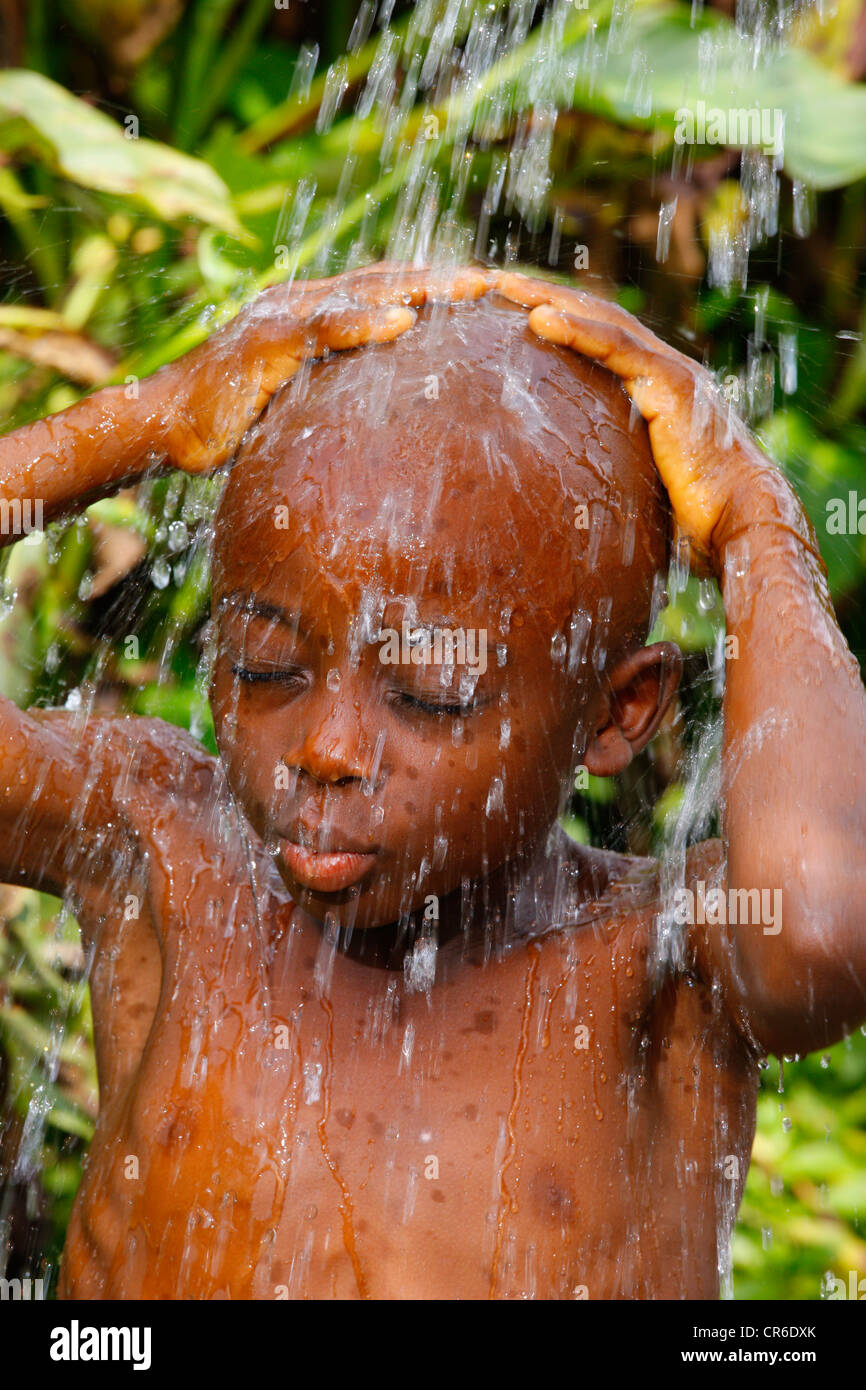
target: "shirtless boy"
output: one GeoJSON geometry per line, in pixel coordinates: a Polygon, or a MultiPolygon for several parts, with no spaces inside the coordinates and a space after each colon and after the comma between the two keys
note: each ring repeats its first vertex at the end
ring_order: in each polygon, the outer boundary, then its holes
{"type": "Polygon", "coordinates": [[[866,1017],[866,934],[863,930],[866,702],[857,667],[836,625],[810,525],[784,478],[729,415],[706,374],[614,305],[531,278],[478,269],[451,275],[384,265],[331,281],[270,291],[216,337],[143,383],[136,403],[114,387],[0,441],[0,497],[41,498],[51,518],[162,466],[200,472],[234,460],[216,522],[213,587],[215,650],[211,695],[220,759],[210,758],[188,734],[153,719],[100,719],[2,704],[2,878],[71,897],[93,960],[91,984],[102,1108],[63,1256],[61,1294],[78,1298],[715,1298],[748,1163],[760,1057],[825,1047],[866,1017]],[[655,575],[667,565],[670,515],[703,565],[718,577],[738,654],[725,671],[722,839],[690,851],[686,884],[781,899],[781,918],[671,926],[654,864],[573,845],[555,826],[578,765],[601,777],[618,774],[654,734],[677,689],[679,652],[667,642],[645,647],[655,575]],[[459,630],[486,641],[486,662],[385,660],[385,641],[406,624],[412,636],[459,630]]]}

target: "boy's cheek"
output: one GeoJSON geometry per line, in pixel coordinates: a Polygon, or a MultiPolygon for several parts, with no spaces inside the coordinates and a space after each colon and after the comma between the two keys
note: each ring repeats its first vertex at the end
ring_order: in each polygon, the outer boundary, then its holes
{"type": "Polygon", "coordinates": [[[270,760],[254,749],[251,741],[241,735],[231,739],[227,746],[216,737],[229,787],[241,806],[246,817],[257,832],[264,837],[267,832],[267,822],[272,820],[280,808],[285,806],[287,791],[279,788],[280,769],[277,760],[270,760]]]}

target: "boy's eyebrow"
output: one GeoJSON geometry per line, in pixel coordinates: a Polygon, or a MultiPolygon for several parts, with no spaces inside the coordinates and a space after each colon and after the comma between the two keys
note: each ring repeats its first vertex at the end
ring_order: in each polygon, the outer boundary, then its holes
{"type": "Polygon", "coordinates": [[[243,613],[249,616],[256,616],[275,621],[295,632],[307,637],[310,631],[302,621],[299,614],[286,611],[281,606],[268,600],[258,598],[254,595],[238,590],[224,596],[220,603],[220,608],[231,605],[240,608],[243,613]]]}

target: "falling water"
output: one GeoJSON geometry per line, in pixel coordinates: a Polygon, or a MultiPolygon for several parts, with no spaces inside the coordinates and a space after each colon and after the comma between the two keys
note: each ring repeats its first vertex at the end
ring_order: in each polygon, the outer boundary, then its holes
{"type": "MultiPolygon", "coordinates": [[[[560,3],[416,4],[402,39],[387,23],[392,5],[364,1],[348,49],[356,53],[379,27],[377,53],[359,90],[350,86],[345,58],[331,65],[316,122],[318,135],[336,132],[351,108],[358,117],[343,145],[344,175],[323,223],[311,225],[317,176],[307,174],[285,193],[275,233],[275,281],[321,276],[377,258],[449,267],[474,259],[501,266],[519,263],[553,230],[539,259],[570,268],[574,253],[552,200],[556,119],[574,90],[603,92],[631,50],[624,99],[638,121],[653,116],[653,72],[634,35],[641,6],[560,3]],[[378,176],[371,187],[359,187],[354,174],[371,128],[381,135],[378,176]],[[397,193],[384,246],[378,224],[379,201],[397,193]]],[[[198,1008],[186,1038],[185,1083],[194,1097],[206,1095],[207,1029],[218,1031],[240,1067],[262,1030],[285,1027],[287,1043],[251,1105],[259,1118],[245,1161],[263,1167],[249,1234],[268,1248],[294,1190],[317,1155],[327,1166],[339,1212],[339,1231],[306,1199],[296,1214],[291,1261],[272,1280],[264,1254],[256,1285],[268,1298],[273,1283],[295,1296],[310,1288],[310,1267],[343,1245],[353,1276],[339,1291],[367,1293],[369,1279],[357,1203],[342,1161],[355,1117],[338,1105],[331,995],[338,952],[357,942],[358,930],[324,922],[303,1008],[286,1016],[269,957],[267,914],[282,900],[273,872],[276,838],[257,854],[234,794],[221,785],[214,793],[215,843],[239,871],[233,922],[248,933],[256,972],[246,983],[259,1011],[253,1031],[235,1036],[230,1021],[240,1002],[211,995],[180,966],[174,988],[194,990],[198,1008]],[[277,1080],[292,1098],[279,1143],[260,1132],[277,1080]]],[[[402,967],[376,976],[358,1010],[357,1045],[381,1057],[403,1099],[390,1118],[359,1096],[384,1157],[381,1203],[412,1235],[437,1152],[448,1148],[448,1135],[430,1131],[420,1100],[451,1063],[445,1037],[421,1026],[422,1012],[399,1022],[408,997],[431,1015],[444,969],[435,912],[420,918],[413,904],[453,851],[446,807],[431,856],[414,869],[401,895],[402,967]],[[421,1135],[405,1167],[407,1131],[421,1135]]],[[[540,1253],[530,1241],[519,1255],[514,1224],[531,1195],[520,1190],[521,1109],[543,1054],[593,1021],[586,1011],[594,952],[565,932],[554,979],[537,943],[545,928],[518,894],[484,939],[483,963],[520,951],[525,959],[508,1093],[501,1110],[488,1199],[484,1256],[491,1269],[491,1291],[534,1297],[540,1253]],[[532,932],[512,930],[534,919],[532,932]]],[[[683,754],[678,808],[666,825],[659,866],[660,902],[647,969],[658,990],[687,966],[673,903],[686,882],[687,850],[718,827],[724,638],[714,586],[691,575],[681,550],[675,555],[653,611],[692,594],[716,622],[716,639],[701,679],[712,697],[683,754]]],[[[166,491],[145,483],[135,504],[148,547],[140,584],[182,597],[211,561],[222,477],[211,480],[174,479],[166,491]]],[[[748,151],[739,165],[733,214],[710,231],[709,285],[748,288],[750,253],[778,232],[781,152],[748,151]]],[[[742,77],[785,42],[794,8],[741,3],[734,33],[702,36],[699,82],[709,83],[722,67],[742,77]]],[[[737,408],[758,423],[771,401],[777,361],[783,392],[797,389],[797,348],[793,333],[768,344],[759,296],[737,408]]],[[[591,612],[579,608],[549,642],[551,667],[606,669],[611,601],[603,596],[591,612]]],[[[64,1015],[59,1011],[50,1031],[50,1048],[18,1141],[15,1179],[33,1185],[64,1044],[64,1015]]],[[[334,700],[344,700],[361,655],[384,625],[386,597],[374,578],[363,587],[350,661],[336,650],[325,681],[334,700]]],[[[6,554],[1,611],[9,615],[28,564],[44,572],[69,531],[57,527],[6,554]]],[[[216,655],[215,622],[201,627],[189,728],[198,740],[212,733],[206,698],[216,655]]],[[[64,694],[74,739],[96,718],[111,648],[108,642],[84,681],[64,694]]],[[[583,1141],[613,1100],[618,1058],[591,1060],[587,1115],[569,1119],[583,1141]]],[[[504,370],[503,401],[540,449],[551,425],[519,376],[504,370]]],[[[380,731],[360,779],[372,839],[384,820],[381,784],[393,752],[380,731]]],[[[392,406],[387,365],[373,352],[367,360],[368,422],[392,406]]],[[[164,630],[155,686],[166,680],[186,629],[180,600],[164,630]]],[[[479,838],[506,816],[508,786],[495,775],[477,817],[479,838]]],[[[538,1181],[564,1230],[581,1201],[551,1173],[538,1181]]],[[[725,1296],[732,1296],[729,1236],[737,1203],[724,1197],[717,1269],[725,1296]]],[[[678,207],[677,195],[659,194],[656,259],[667,260],[678,207]]],[[[656,171],[686,189],[693,169],[690,148],[672,145],[656,171]]],[[[484,418],[465,422],[488,453],[491,482],[508,467],[484,418]]],[[[476,757],[463,719],[452,727],[451,750],[422,770],[419,797],[443,756],[476,757]]],[[[342,535],[357,538],[361,524],[348,497],[337,499],[335,565],[342,535]]],[[[315,75],[316,52],[306,47],[298,59],[291,95],[303,100],[315,75]]],[[[505,613],[490,652],[491,667],[507,669],[512,615],[505,613]]],[[[549,857],[560,876],[550,900],[568,916],[565,855],[557,848],[549,857]]],[[[495,1006],[479,1003],[463,1031],[495,1031],[495,1006]]],[[[795,226],[800,236],[809,231],[809,190],[795,183],[795,226]]],[[[570,1099],[549,1096],[544,1123],[561,1132],[570,1099]]],[[[204,1258],[193,1209],[182,1268],[204,1258]]],[[[513,712],[503,708],[497,728],[503,755],[513,743],[513,712]]],[[[223,719],[230,728],[242,697],[237,681],[223,719]]],[[[478,978],[478,996],[495,993],[488,963],[478,978]]],[[[282,791],[289,803],[297,790],[297,771],[290,768],[282,791]]],[[[462,909],[467,911],[481,889],[464,881],[462,909]]],[[[456,698],[469,705],[475,681],[465,676],[456,698]]],[[[165,859],[165,894],[182,893],[165,859]]],[[[402,595],[409,624],[420,621],[410,593],[402,595]]],[[[385,525],[393,499],[382,497],[375,520],[385,525]]],[[[249,610],[242,618],[241,646],[254,631],[249,610]]],[[[442,331],[443,314],[433,310],[427,332],[442,331]]],[[[449,964],[442,987],[460,994],[449,964]]],[[[625,967],[610,996],[629,990],[625,967]]],[[[649,1160],[635,1159],[635,1180],[646,1176],[649,1160]]],[[[636,1108],[639,1077],[624,1080],[636,1108]]],[[[291,388],[302,403],[308,372],[291,388]]],[[[64,900],[57,940],[74,903],[64,900]]],[[[453,667],[444,666],[441,685],[452,688],[453,667]]],[[[404,1255],[393,1258],[414,1289],[404,1255]]],[[[201,1270],[189,1273],[189,1288],[201,1287],[201,1270]]],[[[592,1282],[569,1268],[576,1288],[592,1282]]],[[[221,1234],[217,1231],[212,1259],[218,1268],[221,1234]]],[[[623,527],[634,546],[634,516],[623,527]]],[[[629,1163],[625,1133],[619,1160],[629,1163]]],[[[394,505],[392,528],[404,524],[394,505]]],[[[709,1108],[725,1110],[718,1093],[709,1108]]],[[[631,1276],[623,1255],[623,1287],[631,1276]]]]}

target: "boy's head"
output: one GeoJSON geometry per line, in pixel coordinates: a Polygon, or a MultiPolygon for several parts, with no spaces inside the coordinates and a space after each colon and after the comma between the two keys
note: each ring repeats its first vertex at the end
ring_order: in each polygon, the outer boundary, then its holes
{"type": "Polygon", "coordinates": [[[391,922],[536,846],[556,817],[578,762],[602,776],[618,772],[653,733],[676,685],[675,650],[643,647],[656,573],[665,566],[669,515],[642,421],[633,421],[624,388],[606,371],[531,334],[526,313],[493,294],[477,302],[425,307],[412,328],[392,344],[353,351],[309,367],[274,399],[238,454],[217,518],[213,596],[219,636],[212,695],[218,744],[233,788],[252,824],[270,845],[293,896],[314,916],[367,927],[391,922]],[[298,845],[348,856],[317,872],[298,845]]]}

